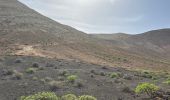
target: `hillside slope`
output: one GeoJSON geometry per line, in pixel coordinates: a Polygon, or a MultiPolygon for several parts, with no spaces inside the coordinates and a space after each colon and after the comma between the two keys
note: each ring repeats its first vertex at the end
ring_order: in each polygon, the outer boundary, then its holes
{"type": "Polygon", "coordinates": [[[162,29],[158,30],[155,30],[140,34],[135,35],[121,34],[123,33],[113,34],[104,34],[92,35],[95,37],[109,41],[113,43],[113,45],[117,45],[114,43],[119,43],[119,47],[121,48],[125,48],[126,46],[126,49],[137,53],[142,53],[143,51],[143,54],[152,55],[153,57],[154,53],[159,56],[159,57],[164,56],[165,58],[170,56],[169,54],[170,48],[169,49],[170,45],[170,29],[162,29]]]}
{"type": "Polygon", "coordinates": [[[50,58],[69,59],[80,60],[85,61],[89,63],[101,64],[124,67],[129,68],[140,68],[153,69],[157,70],[162,69],[164,70],[169,69],[168,57],[164,56],[166,52],[161,48],[156,45],[152,45],[151,42],[147,42],[143,38],[130,36],[123,34],[123,36],[117,34],[117,35],[114,41],[112,40],[101,39],[101,38],[86,34],[71,27],[66,25],[63,25],[40,14],[21,3],[16,0],[0,0],[0,46],[1,44],[0,51],[0,55],[14,55],[35,56],[46,57],[50,58]],[[142,42],[135,42],[140,40],[142,42]]]}
{"type": "Polygon", "coordinates": [[[84,42],[90,42],[94,40],[88,37],[88,35],[73,28],[65,25],[63,25],[48,18],[38,13],[24,5],[16,0],[0,0],[0,44],[4,47],[0,47],[2,55],[11,53],[14,54],[19,52],[19,54],[24,55],[31,55],[29,54],[37,55],[41,55],[41,52],[43,52],[42,56],[43,55],[45,56],[56,55],[53,53],[59,50],[60,51],[55,54],[57,55],[61,54],[62,57],[66,55],[70,56],[73,54],[69,54],[69,52],[73,53],[74,51],[68,45],[74,43],[72,44],[84,42]],[[46,49],[51,49],[50,48],[53,50],[47,51],[40,51],[46,49]],[[35,46],[37,49],[41,49],[39,50],[35,50],[35,46]],[[64,50],[68,51],[64,53],[64,50]]]}
{"type": "Polygon", "coordinates": [[[1,16],[0,21],[1,22],[0,26],[1,34],[1,41],[3,37],[4,38],[10,42],[19,43],[23,43],[23,42],[27,43],[31,43],[48,42],[61,41],[58,39],[64,39],[69,41],[72,40],[81,39],[86,37],[85,33],[79,31],[70,27],[56,22],[42,15],[27,7],[21,3],[16,0],[1,0],[0,3],[0,11],[1,9],[0,16],[1,16]]]}

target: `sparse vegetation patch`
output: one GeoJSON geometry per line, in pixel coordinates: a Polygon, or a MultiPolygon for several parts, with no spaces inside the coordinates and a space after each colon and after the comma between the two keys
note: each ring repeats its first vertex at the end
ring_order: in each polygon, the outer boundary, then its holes
{"type": "Polygon", "coordinates": [[[58,95],[57,97],[55,93],[51,92],[41,92],[33,95],[27,96],[23,96],[19,99],[22,100],[59,100],[59,99],[58,95]]]}
{"type": "Polygon", "coordinates": [[[145,93],[151,98],[152,98],[156,95],[155,94],[159,89],[159,87],[153,84],[149,83],[143,83],[139,84],[135,89],[135,92],[138,93],[145,93]]]}
{"type": "Polygon", "coordinates": [[[97,100],[95,97],[87,95],[82,95],[84,96],[80,96],[78,100],[97,100]]]}
{"type": "Polygon", "coordinates": [[[170,85],[170,78],[166,78],[168,79],[164,82],[162,82],[168,85],[170,85]]]}
{"type": "Polygon", "coordinates": [[[119,77],[119,74],[114,72],[110,74],[111,79],[112,78],[116,78],[119,77]]]}
{"type": "Polygon", "coordinates": [[[62,88],[63,84],[64,83],[56,81],[53,81],[49,82],[50,89],[53,91],[57,90],[58,89],[62,88]]]}
{"type": "Polygon", "coordinates": [[[33,68],[28,68],[27,70],[26,68],[26,73],[32,74],[36,72],[37,69],[33,68]]]}
{"type": "Polygon", "coordinates": [[[58,96],[53,92],[40,92],[38,93],[33,95],[27,96],[21,96],[19,100],[98,100],[94,97],[89,95],[84,95],[77,97],[76,95],[72,94],[67,94],[60,97],[58,96]]]}
{"type": "Polygon", "coordinates": [[[78,77],[75,75],[71,75],[67,77],[67,80],[72,83],[76,82],[75,81],[78,77]]]}
{"type": "Polygon", "coordinates": [[[23,78],[23,73],[19,72],[15,70],[13,72],[13,78],[19,80],[23,78]]]}
{"type": "Polygon", "coordinates": [[[78,100],[76,95],[72,94],[68,94],[63,96],[62,95],[61,100],[78,100]]]}

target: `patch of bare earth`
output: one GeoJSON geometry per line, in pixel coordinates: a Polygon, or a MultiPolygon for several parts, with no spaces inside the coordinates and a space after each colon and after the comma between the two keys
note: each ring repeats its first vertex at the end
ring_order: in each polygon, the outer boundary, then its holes
{"type": "Polygon", "coordinates": [[[37,45],[17,45],[17,46],[15,45],[17,49],[15,49],[15,50],[12,54],[12,55],[33,56],[44,57],[51,58],[64,59],[69,60],[73,60],[75,59],[80,60],[91,63],[103,65],[107,63],[107,62],[101,59],[91,55],[84,53],[81,52],[64,46],[55,46],[55,49],[51,49],[51,47],[47,47],[44,49],[37,45]]]}

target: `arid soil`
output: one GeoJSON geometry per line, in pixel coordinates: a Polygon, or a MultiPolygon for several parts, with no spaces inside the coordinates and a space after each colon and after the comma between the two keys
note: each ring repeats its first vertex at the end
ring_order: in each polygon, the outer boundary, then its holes
{"type": "MultiPolygon", "coordinates": [[[[142,71],[129,71],[122,68],[115,68],[113,67],[96,65],[74,60],[50,59],[38,57],[20,56],[1,56],[0,67],[0,96],[1,100],[14,100],[18,99],[21,95],[28,95],[39,92],[46,91],[52,91],[59,95],[63,95],[68,93],[72,93],[78,95],[86,94],[94,96],[99,100],[149,100],[147,96],[143,95],[138,95],[133,92],[134,88],[141,82],[156,82],[152,78],[144,76],[144,72],[143,74],[142,71]],[[70,75],[76,75],[77,77],[74,83],[70,83],[66,77],[70,75]],[[55,81],[59,83],[55,89],[50,87],[49,81],[55,81]],[[117,73],[120,75],[116,78],[112,78],[108,75],[112,73],[117,73]],[[31,73],[27,72],[28,68],[33,68],[37,70],[31,73]],[[17,75],[18,73],[23,74],[21,75],[17,75]]],[[[166,78],[167,73],[157,75],[158,79],[157,78],[156,84],[161,87],[164,91],[168,91],[169,86],[162,83],[166,78]]]]}

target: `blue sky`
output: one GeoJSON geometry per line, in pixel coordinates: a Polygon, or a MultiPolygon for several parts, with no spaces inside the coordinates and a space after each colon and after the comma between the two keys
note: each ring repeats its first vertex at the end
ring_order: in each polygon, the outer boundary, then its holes
{"type": "Polygon", "coordinates": [[[165,28],[170,28],[170,0],[19,0],[22,2],[37,11],[44,15],[49,17],[63,24],[65,24],[73,27],[79,30],[83,31],[87,33],[115,33],[120,32],[132,34],[142,33],[151,30],[165,28]]]}

